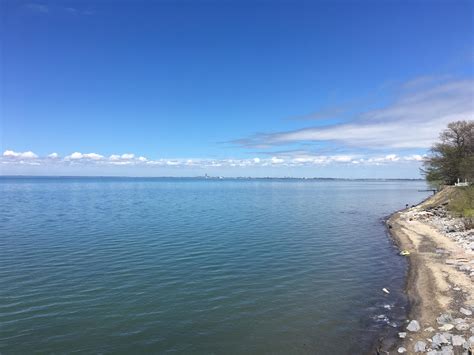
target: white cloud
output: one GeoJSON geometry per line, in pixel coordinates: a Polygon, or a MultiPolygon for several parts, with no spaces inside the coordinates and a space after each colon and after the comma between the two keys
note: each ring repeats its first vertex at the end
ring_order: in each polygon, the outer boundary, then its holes
{"type": "Polygon", "coordinates": [[[59,158],[59,154],[54,152],[54,153],[49,154],[48,157],[48,158],[53,159],[57,159],[59,158]]]}
{"type": "Polygon", "coordinates": [[[404,160],[409,161],[423,161],[426,157],[426,153],[425,155],[413,154],[414,155],[407,156],[403,158],[404,160]]]}
{"type": "Polygon", "coordinates": [[[132,159],[136,156],[133,154],[122,154],[121,159],[128,160],[132,159]]]}
{"type": "Polygon", "coordinates": [[[66,159],[72,160],[76,160],[83,159],[83,154],[79,152],[75,152],[73,153],[65,158],[66,159]]]}
{"type": "Polygon", "coordinates": [[[17,159],[35,159],[39,157],[34,153],[32,151],[20,152],[16,152],[12,150],[7,150],[3,152],[3,157],[17,159]]]}
{"type": "Polygon", "coordinates": [[[272,157],[271,160],[272,164],[280,164],[284,162],[284,159],[283,159],[276,157],[272,157]]]}
{"type": "Polygon", "coordinates": [[[137,158],[136,159],[135,154],[129,153],[125,153],[127,154],[118,155],[120,154],[114,154],[110,155],[108,159],[113,162],[122,162],[122,164],[120,165],[125,165],[124,162],[128,162],[130,164],[136,162],[146,162],[148,158],[141,156],[137,158]]]}
{"type": "Polygon", "coordinates": [[[86,153],[84,154],[79,152],[75,152],[65,157],[65,160],[100,160],[104,159],[104,156],[96,153],[86,153]]]}

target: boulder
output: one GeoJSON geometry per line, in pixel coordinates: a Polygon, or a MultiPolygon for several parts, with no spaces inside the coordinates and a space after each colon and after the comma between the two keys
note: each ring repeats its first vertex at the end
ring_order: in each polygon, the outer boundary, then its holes
{"type": "Polygon", "coordinates": [[[448,344],[449,342],[449,341],[443,334],[437,333],[432,338],[432,346],[435,347],[440,347],[444,344],[448,344]]]}
{"type": "Polygon", "coordinates": [[[453,322],[453,319],[451,315],[447,313],[443,314],[441,314],[437,319],[437,323],[442,325],[444,324],[453,322]]]}
{"type": "Polygon", "coordinates": [[[458,335],[454,335],[452,338],[452,345],[455,346],[462,346],[466,341],[462,336],[458,335]]]}
{"type": "Polygon", "coordinates": [[[408,324],[407,329],[408,331],[412,332],[416,332],[420,330],[421,329],[418,321],[417,320],[413,320],[408,324]]]}
{"type": "Polygon", "coordinates": [[[426,348],[426,343],[422,341],[417,341],[414,346],[414,351],[417,352],[424,352],[426,348]]]}
{"type": "Polygon", "coordinates": [[[448,331],[453,329],[454,327],[454,325],[448,323],[446,324],[445,324],[442,326],[438,328],[443,331],[448,331]]]}

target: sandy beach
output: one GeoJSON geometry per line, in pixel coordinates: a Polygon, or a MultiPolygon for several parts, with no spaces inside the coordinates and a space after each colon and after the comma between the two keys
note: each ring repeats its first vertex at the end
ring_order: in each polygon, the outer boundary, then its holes
{"type": "Polygon", "coordinates": [[[431,355],[440,354],[472,354],[474,347],[474,321],[472,316],[474,309],[474,229],[466,229],[460,219],[450,217],[446,210],[446,206],[454,187],[450,187],[440,192],[418,205],[392,215],[387,223],[393,238],[400,249],[409,251],[408,259],[409,267],[406,285],[406,290],[410,305],[408,319],[398,335],[398,341],[388,349],[378,351],[383,354],[392,354],[403,353],[407,354],[426,353],[431,355]]]}

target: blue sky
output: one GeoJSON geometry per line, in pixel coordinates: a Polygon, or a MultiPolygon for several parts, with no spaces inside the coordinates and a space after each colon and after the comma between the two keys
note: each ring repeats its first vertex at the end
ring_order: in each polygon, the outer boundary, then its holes
{"type": "Polygon", "coordinates": [[[0,33],[2,40],[1,73],[0,174],[176,176],[214,175],[237,176],[419,177],[420,160],[449,121],[474,118],[474,1],[254,1],[1,1],[0,33]]]}

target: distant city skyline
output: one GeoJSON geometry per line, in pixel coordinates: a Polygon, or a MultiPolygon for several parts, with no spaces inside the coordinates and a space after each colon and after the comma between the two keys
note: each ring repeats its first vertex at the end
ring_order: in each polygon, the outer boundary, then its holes
{"type": "Polygon", "coordinates": [[[449,122],[474,119],[474,5],[473,1],[435,2],[377,2],[373,1],[301,2],[264,1],[260,2],[174,1],[135,2],[59,1],[5,1],[0,4],[0,33],[2,37],[0,125],[0,175],[200,176],[255,177],[420,178],[421,160],[449,122]]]}

